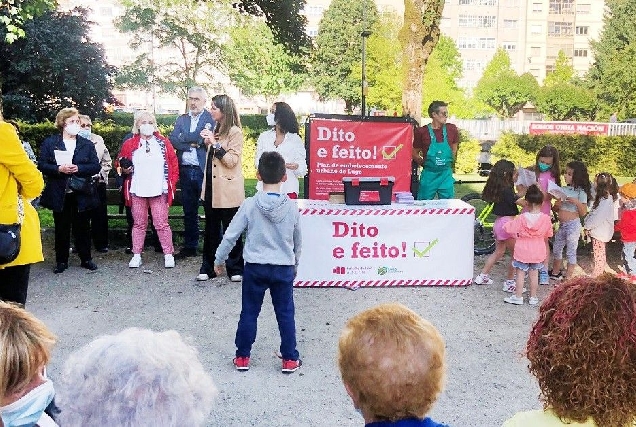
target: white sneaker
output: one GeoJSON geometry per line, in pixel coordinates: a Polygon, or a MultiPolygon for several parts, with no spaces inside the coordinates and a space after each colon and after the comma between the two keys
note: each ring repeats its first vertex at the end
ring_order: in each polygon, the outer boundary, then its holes
{"type": "Polygon", "coordinates": [[[164,257],[164,264],[165,268],[174,268],[175,266],[175,260],[173,254],[165,254],[164,257]]]}
{"type": "Polygon", "coordinates": [[[134,254],[132,258],[129,263],[129,267],[132,268],[137,268],[141,266],[142,262],[141,255],[139,254],[134,254]]]}
{"type": "Polygon", "coordinates": [[[529,300],[529,305],[534,306],[538,305],[539,303],[539,299],[536,297],[530,297],[529,300]]]}
{"type": "Polygon", "coordinates": [[[475,278],[473,282],[478,285],[489,285],[493,283],[493,281],[490,277],[489,275],[481,273],[475,278]]]}
{"type": "Polygon", "coordinates": [[[516,295],[512,295],[504,299],[504,302],[511,304],[518,305],[523,305],[524,302],[523,297],[517,297],[516,295]]]}
{"type": "Polygon", "coordinates": [[[231,281],[234,282],[241,282],[242,280],[242,276],[240,275],[232,275],[230,278],[231,281]]]}
{"type": "Polygon", "coordinates": [[[502,290],[505,292],[512,293],[514,293],[516,288],[516,280],[514,279],[508,279],[504,281],[502,290]]]}
{"type": "Polygon", "coordinates": [[[205,281],[209,280],[209,278],[208,274],[202,273],[196,277],[197,282],[198,281],[205,281]]]}

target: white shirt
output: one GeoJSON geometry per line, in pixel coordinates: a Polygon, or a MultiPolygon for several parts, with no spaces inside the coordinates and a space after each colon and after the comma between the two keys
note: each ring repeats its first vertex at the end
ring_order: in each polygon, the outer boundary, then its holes
{"type": "Polygon", "coordinates": [[[73,152],[75,151],[76,145],[76,139],[63,139],[64,144],[66,149],[66,151],[73,152]]]}
{"type": "Polygon", "coordinates": [[[164,169],[165,161],[159,143],[154,136],[147,141],[141,138],[139,148],[133,152],[132,160],[134,171],[131,182],[130,193],[140,197],[155,197],[167,192],[167,182],[164,173],[164,169]]]}
{"type": "MultiPolygon", "coordinates": [[[[181,158],[181,164],[186,165],[198,166],[199,164],[196,148],[190,147],[190,151],[184,151],[181,158]]],[[[202,116],[202,112],[196,115],[194,115],[189,111],[190,121],[190,131],[191,133],[195,131],[197,127],[199,120],[202,116]]]]}
{"type": "MultiPolygon", "coordinates": [[[[305,176],[307,172],[306,153],[303,141],[298,134],[292,133],[286,133],[281,145],[275,146],[276,134],[275,129],[271,129],[260,134],[257,143],[257,149],[255,157],[255,165],[257,170],[261,155],[265,152],[274,151],[282,155],[286,163],[297,163],[299,167],[295,170],[287,169],[287,180],[281,184],[281,193],[299,193],[299,183],[298,178],[305,176]]],[[[262,182],[258,181],[256,187],[258,191],[262,191],[262,182]]]]}

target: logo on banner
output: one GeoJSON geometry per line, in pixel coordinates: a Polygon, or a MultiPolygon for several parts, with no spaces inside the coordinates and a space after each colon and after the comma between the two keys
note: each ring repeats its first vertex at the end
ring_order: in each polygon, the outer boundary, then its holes
{"type": "Polygon", "coordinates": [[[380,266],[382,267],[378,267],[377,274],[379,275],[383,275],[395,273],[402,273],[402,271],[396,268],[392,267],[380,266]]]}
{"type": "Polygon", "coordinates": [[[342,275],[346,274],[346,268],[342,266],[336,266],[338,267],[334,267],[332,271],[335,274],[342,275]]]}
{"type": "Polygon", "coordinates": [[[385,160],[392,160],[396,159],[397,155],[398,152],[403,148],[403,144],[399,144],[396,148],[396,146],[383,146],[382,151],[382,155],[385,160]]]}

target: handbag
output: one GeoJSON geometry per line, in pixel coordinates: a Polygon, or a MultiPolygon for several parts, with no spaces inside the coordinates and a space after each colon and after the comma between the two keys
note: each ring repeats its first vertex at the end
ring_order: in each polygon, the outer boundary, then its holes
{"type": "Polygon", "coordinates": [[[18,222],[13,224],[0,224],[0,264],[7,264],[15,260],[20,252],[21,242],[21,238],[20,234],[21,230],[21,226],[24,216],[24,210],[23,201],[18,194],[18,222]]]}
{"type": "Polygon", "coordinates": [[[68,188],[72,190],[77,193],[86,194],[93,194],[93,182],[92,178],[81,177],[76,175],[72,175],[68,180],[68,188]]]}

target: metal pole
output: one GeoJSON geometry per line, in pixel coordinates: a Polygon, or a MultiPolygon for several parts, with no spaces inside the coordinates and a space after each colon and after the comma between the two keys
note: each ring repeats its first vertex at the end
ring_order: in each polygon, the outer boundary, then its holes
{"type": "Polygon", "coordinates": [[[366,79],[366,38],[372,34],[371,31],[365,30],[361,33],[362,39],[362,85],[361,108],[361,114],[363,117],[367,115],[366,106],[366,98],[368,90],[368,85],[366,79]]]}

